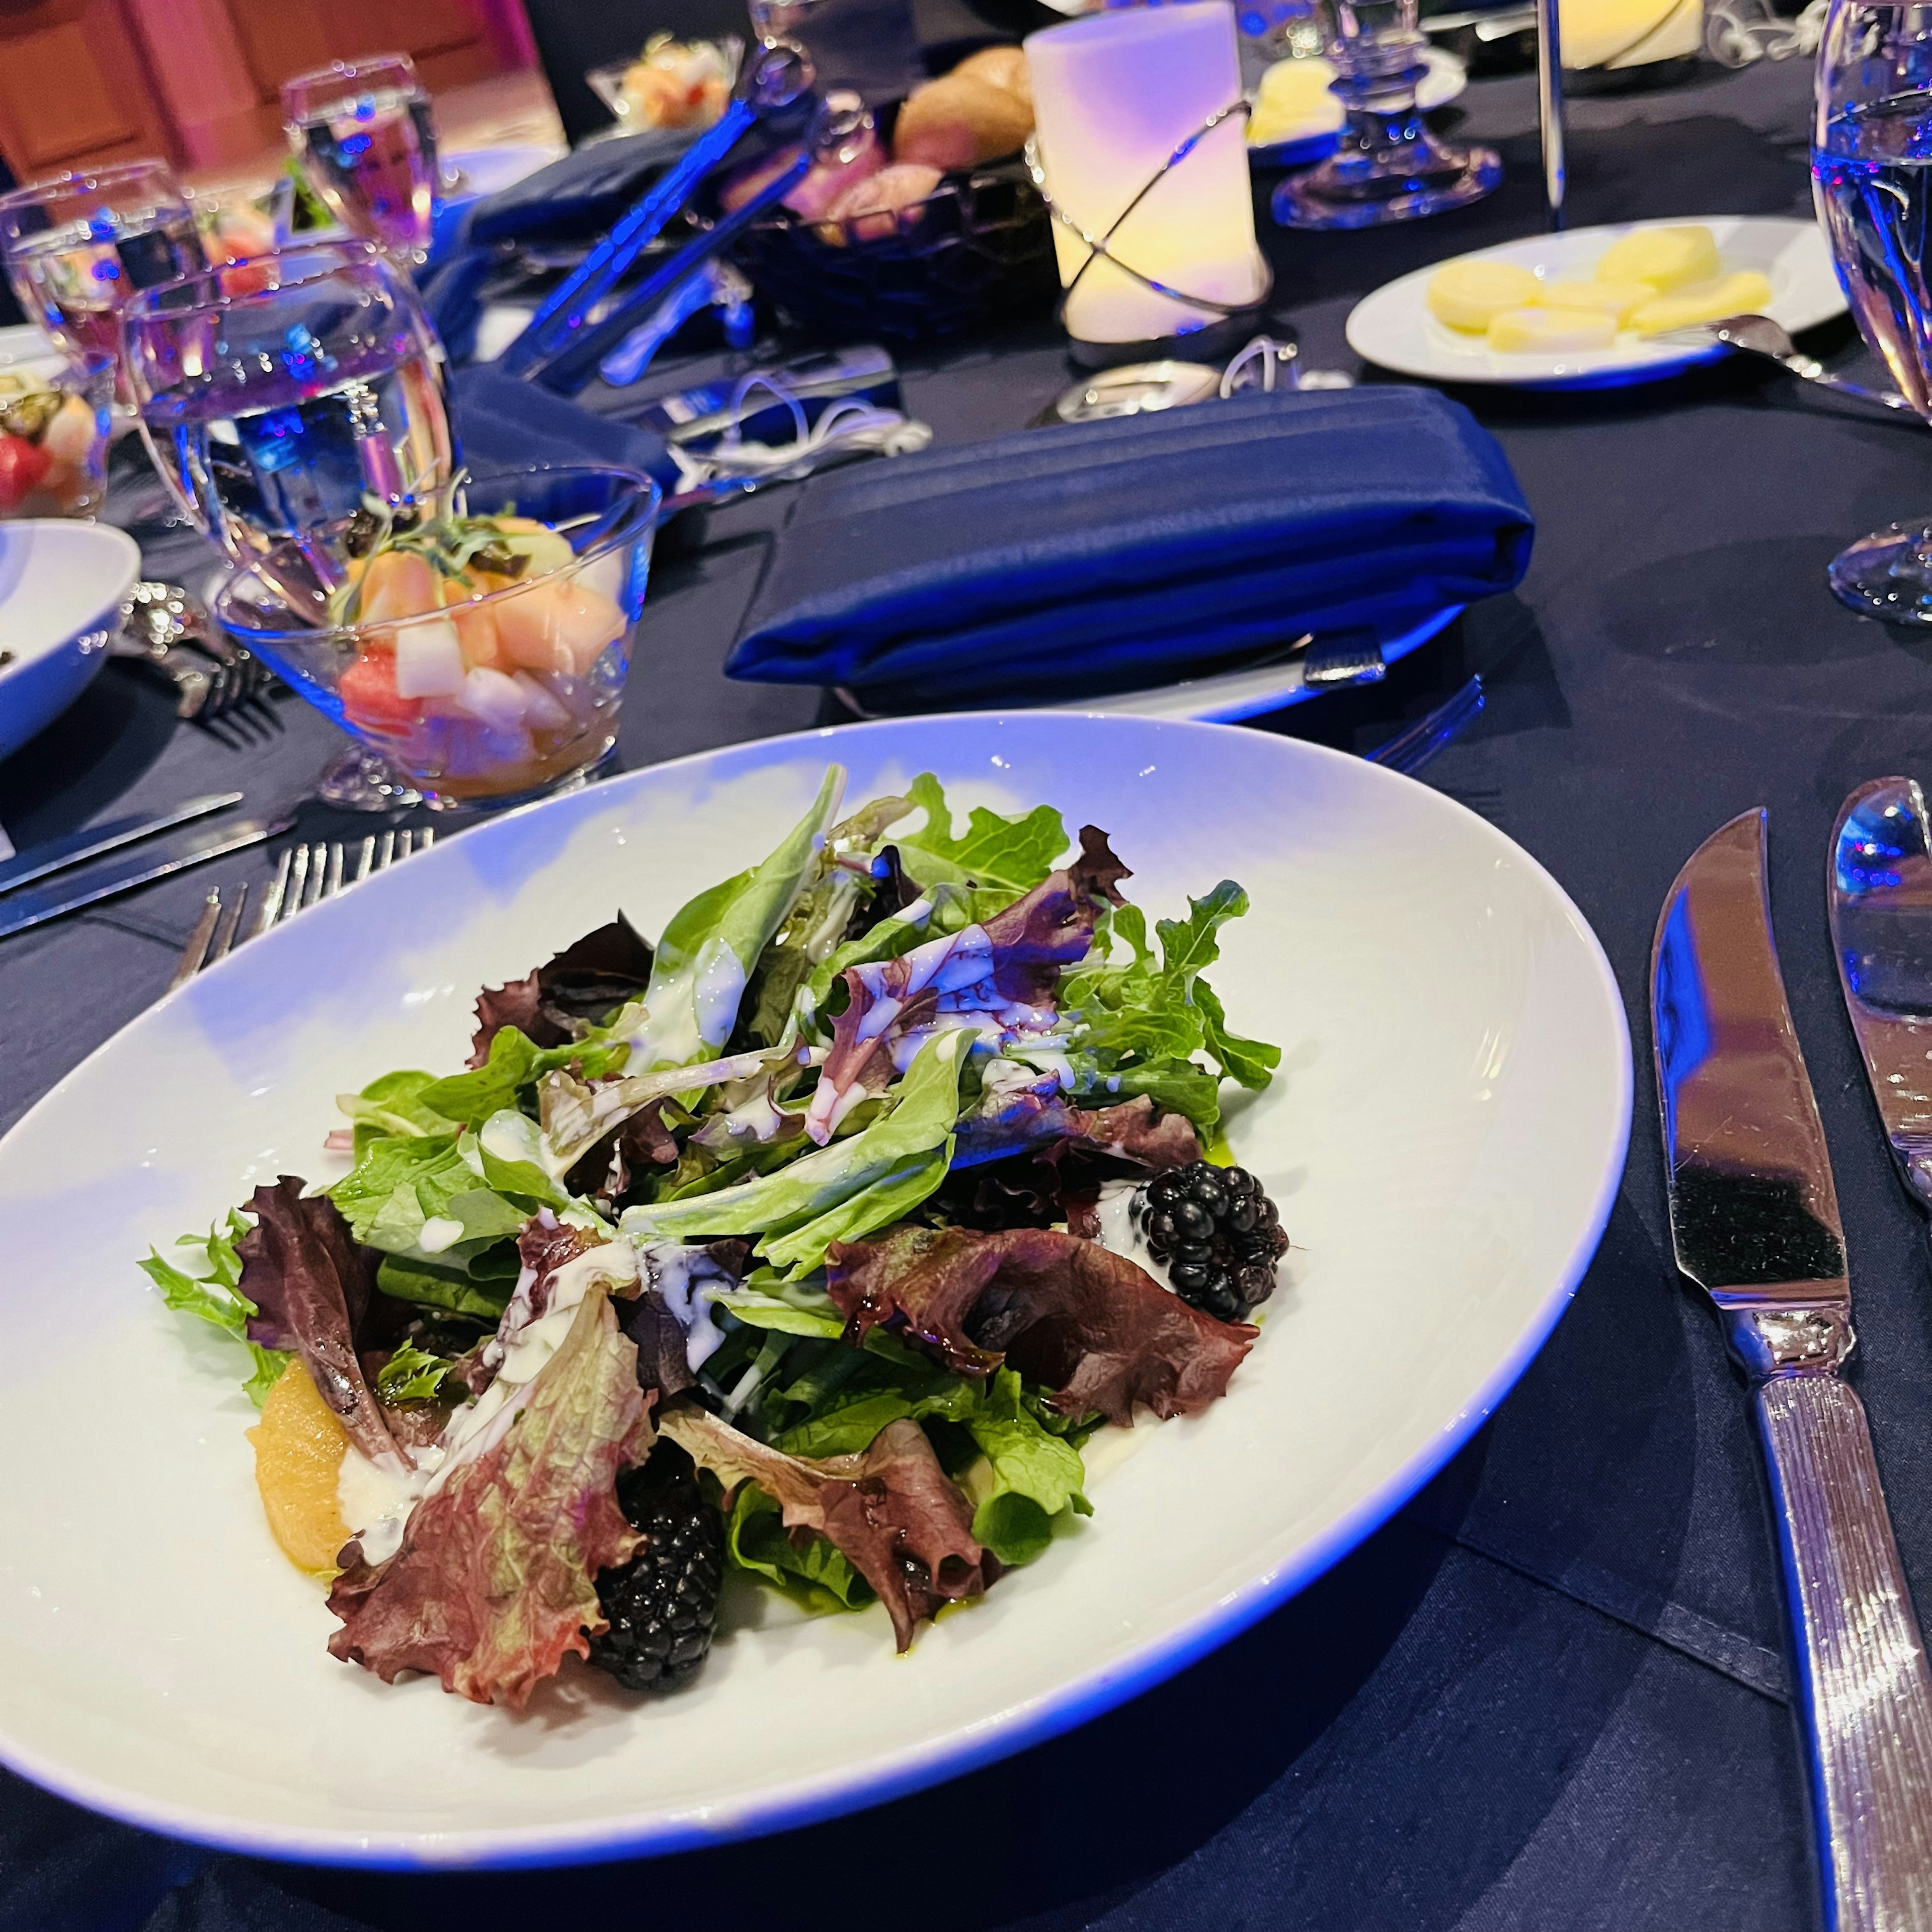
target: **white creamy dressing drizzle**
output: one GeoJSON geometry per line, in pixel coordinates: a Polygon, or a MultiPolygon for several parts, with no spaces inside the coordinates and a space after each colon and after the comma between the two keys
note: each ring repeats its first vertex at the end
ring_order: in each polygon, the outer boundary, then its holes
{"type": "Polygon", "coordinates": [[[400,1548],[407,1518],[418,1502],[442,1487],[455,1469],[484,1455],[500,1441],[521,1411],[528,1388],[562,1345],[586,1293],[600,1280],[616,1288],[638,1280],[638,1256],[626,1242],[608,1242],[591,1249],[555,1270],[543,1313],[537,1314],[531,1300],[537,1273],[526,1265],[495,1337],[486,1347],[482,1361],[496,1372],[481,1398],[454,1414],[438,1442],[415,1451],[416,1467],[400,1475],[386,1474],[354,1446],[347,1445],[338,1480],[338,1502],[344,1520],[360,1540],[365,1562],[383,1562],[400,1548]]]}
{"type": "Polygon", "coordinates": [[[423,1253],[433,1255],[444,1252],[464,1237],[464,1222],[449,1216],[430,1216],[425,1220],[417,1237],[417,1246],[423,1253]]]}
{"type": "Polygon", "coordinates": [[[1099,1228],[1096,1238],[1100,1245],[1140,1266],[1157,1283],[1172,1292],[1172,1286],[1165,1265],[1154,1258],[1131,1215],[1131,1205],[1139,1184],[1128,1180],[1113,1180],[1102,1184],[1096,1208],[1099,1228]]]}
{"type": "Polygon", "coordinates": [[[691,997],[699,1040],[713,1049],[728,1039],[734,1028],[746,984],[746,968],[732,948],[716,935],[701,948],[696,964],[691,997]]]}
{"type": "Polygon", "coordinates": [[[684,1332],[686,1360],[694,1375],[725,1338],[712,1317],[710,1290],[728,1289],[736,1285],[735,1278],[712,1259],[705,1247],[667,1239],[645,1239],[638,1249],[650,1286],[656,1289],[684,1332]]]}

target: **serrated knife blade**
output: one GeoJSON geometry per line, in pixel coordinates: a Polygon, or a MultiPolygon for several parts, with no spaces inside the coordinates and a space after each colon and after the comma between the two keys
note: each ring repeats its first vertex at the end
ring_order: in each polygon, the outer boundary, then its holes
{"type": "Polygon", "coordinates": [[[1708,838],[1678,874],[1659,917],[1652,952],[1652,1018],[1674,1245],[1680,1267],[1717,1304],[1730,1353],[1744,1371],[1766,1468],[1796,1670],[1795,1702],[1804,1737],[1827,1924],[1834,1932],[1932,1932],[1932,1678],[1888,1518],[1863,1406],[1838,1372],[1853,1346],[1845,1250],[1826,1141],[1786,999],[1771,925],[1766,867],[1766,814],[1744,813],[1708,838]]]}
{"type": "Polygon", "coordinates": [[[1932,850],[1928,850],[1925,805],[1918,784],[1907,778],[1891,777],[1868,782],[1846,798],[1834,824],[1826,883],[1831,930],[1844,1000],[1888,1144],[1909,1188],[1924,1205],[1932,1206],[1932,850]]]}

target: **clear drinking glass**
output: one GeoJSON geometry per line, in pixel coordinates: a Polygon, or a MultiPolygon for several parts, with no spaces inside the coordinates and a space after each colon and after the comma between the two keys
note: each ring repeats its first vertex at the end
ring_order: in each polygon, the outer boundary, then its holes
{"type": "Polygon", "coordinates": [[[424,260],[431,235],[438,171],[430,103],[406,55],[370,56],[352,63],[339,62],[286,82],[280,93],[290,147],[330,212],[351,232],[405,260],[424,260]]]}
{"type": "MultiPolygon", "coordinates": [[[[1864,341],[1887,364],[1897,386],[1921,418],[1932,422],[1932,314],[1928,314],[1927,246],[1932,234],[1932,7],[1834,2],[1819,51],[1812,165],[1814,202],[1830,240],[1839,277],[1864,341]]],[[[1834,560],[1828,574],[1835,595],[1853,608],[1892,622],[1932,626],[1932,517],[1890,526],[1858,540],[1834,560]]]]}
{"type": "Polygon", "coordinates": [[[80,369],[98,358],[118,356],[118,315],[137,291],[190,274],[204,261],[188,194],[168,166],[158,160],[139,162],[32,183],[0,197],[0,250],[9,281],[25,309],[80,369]]]}
{"type": "Polygon", "coordinates": [[[152,459],[197,526],[239,562],[255,562],[290,543],[308,559],[308,571],[327,586],[343,580],[342,535],[369,496],[388,508],[428,514],[458,466],[440,348],[408,278],[375,250],[358,244],[311,244],[210,270],[140,294],[123,317],[126,364],[152,459]]]}
{"type": "Polygon", "coordinates": [[[1336,151],[1316,167],[1282,181],[1272,197],[1274,218],[1284,226],[1313,229],[1352,229],[1382,225],[1446,212],[1480,199],[1499,186],[1503,172],[1499,155],[1488,148],[1446,144],[1428,129],[1418,104],[1415,91],[1428,70],[1422,58],[1427,40],[1417,27],[1419,0],[1334,0],[1336,32],[1328,51],[1337,75],[1330,88],[1343,106],[1346,119],[1336,151]]]}

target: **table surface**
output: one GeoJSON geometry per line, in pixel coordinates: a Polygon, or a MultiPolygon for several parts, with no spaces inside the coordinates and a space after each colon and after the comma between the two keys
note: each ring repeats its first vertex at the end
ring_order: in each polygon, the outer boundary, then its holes
{"type": "MultiPolygon", "coordinates": [[[[566,1873],[424,1877],[271,1866],[163,1840],[95,1819],[0,1774],[0,1926],[303,1929],[660,1922],[700,1932],[778,1922],[843,1927],[907,1916],[940,1929],[1405,1928],[1403,1932],[1810,1928],[1820,1923],[1763,1502],[1741,1396],[1707,1311],[1681,1289],[1670,1263],[1658,1136],[1640,1102],[1627,1174],[1599,1255],[1556,1334],[1487,1428],[1414,1503],[1295,1601],[1169,1684],[1054,1744],[860,1817],[717,1852],[566,1873]]],[[[1736,812],[1769,806],[1774,905],[1793,1006],[1832,1143],[1855,1268],[1863,1389],[1908,1570],[1932,1606],[1932,1325],[1922,1226],[1893,1181],[1835,989],[1820,885],[1832,814],[1856,782],[1917,766],[1932,719],[1932,644],[1853,618],[1828,596],[1825,564],[1855,534],[1932,508],[1932,473],[1916,427],[1816,399],[1770,370],[1730,363],[1642,388],[1572,398],[1465,394],[1504,445],[1538,520],[1534,561],[1518,592],[1483,604],[1375,691],[1330,698],[1262,726],[1364,750],[1478,668],[1490,706],[1430,775],[1546,864],[1600,934],[1645,1046],[1645,976],[1654,913],[1684,857],[1736,812]]],[[[1667,92],[1572,101],[1572,221],[1805,211],[1808,72],[1804,62],[1706,76],[1667,92]]],[[[328,727],[292,702],[254,732],[177,728],[160,696],[116,664],[68,718],[0,770],[0,820],[22,846],[107,814],[232,785],[259,808],[297,800],[332,746],[328,727]]],[[[193,874],[0,947],[0,1126],[161,992],[208,882],[193,874]]],[[[758,502],[713,515],[703,549],[663,562],[638,650],[620,752],[632,765],[815,722],[815,693],[728,684],[718,670],[762,553],[758,502]]],[[[1509,178],[1488,203],[1389,235],[1269,237],[1281,289],[1312,366],[1354,368],[1341,333],[1352,302],[1396,273],[1540,226],[1533,90],[1516,79],[1473,85],[1461,125],[1502,148],[1509,178]]],[[[1061,349],[1044,328],[915,367],[908,406],[955,442],[1020,427],[1068,380],[1061,349]]],[[[367,829],[307,806],[310,836],[367,829]]],[[[223,863],[222,880],[266,876],[261,854],[223,863]]],[[[1847,326],[1820,346],[1850,367],[1858,353],[1847,326]]]]}

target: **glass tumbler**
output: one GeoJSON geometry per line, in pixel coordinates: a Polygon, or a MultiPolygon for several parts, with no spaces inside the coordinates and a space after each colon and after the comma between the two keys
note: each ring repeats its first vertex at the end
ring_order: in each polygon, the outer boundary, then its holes
{"type": "Polygon", "coordinates": [[[438,176],[436,150],[430,100],[406,55],[370,56],[352,63],[339,62],[286,82],[280,90],[286,131],[290,148],[328,210],[352,233],[406,261],[424,261],[430,238],[438,176]]]}
{"type": "MultiPolygon", "coordinates": [[[[1932,316],[1928,316],[1928,247],[1932,232],[1932,8],[1834,2],[1819,50],[1812,165],[1814,203],[1829,240],[1839,278],[1865,343],[1885,361],[1899,390],[1921,418],[1932,423],[1932,316]]],[[[1932,626],[1932,516],[1886,526],[1850,545],[1828,567],[1833,592],[1852,608],[1890,622],[1932,626]]]]}

